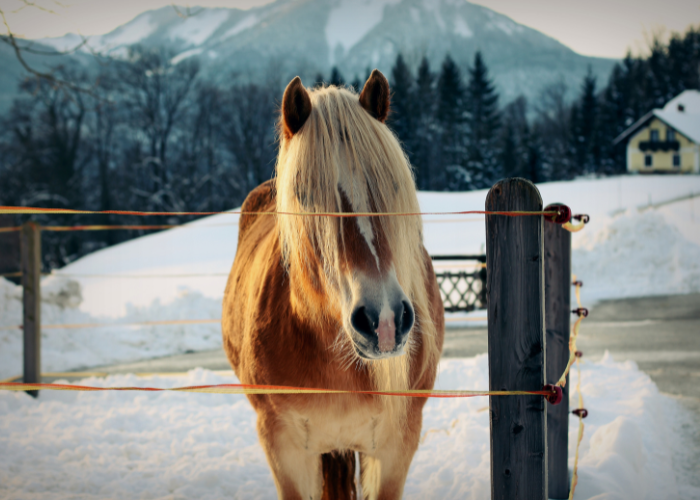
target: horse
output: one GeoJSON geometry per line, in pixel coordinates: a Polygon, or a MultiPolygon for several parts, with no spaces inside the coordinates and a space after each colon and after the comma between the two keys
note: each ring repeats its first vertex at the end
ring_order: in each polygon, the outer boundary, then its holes
{"type": "MultiPolygon", "coordinates": [[[[387,212],[420,213],[411,166],[396,137],[385,124],[390,104],[389,83],[378,70],[372,72],[359,96],[353,89],[328,86],[307,90],[298,76],[290,82],[283,93],[278,128],[280,145],[273,178],[251,191],[242,205],[236,254],[225,290],[222,321],[224,351],[241,383],[355,391],[383,391],[428,390],[433,388],[444,336],[444,310],[431,260],[423,245],[421,215],[390,216],[387,212]],[[353,216],[370,212],[386,214],[353,216]],[[332,216],[341,212],[351,217],[332,216]]],[[[247,396],[257,415],[257,429],[280,499],[400,499],[411,463],[419,444],[425,398],[346,393],[342,394],[251,394],[247,396]]]]}

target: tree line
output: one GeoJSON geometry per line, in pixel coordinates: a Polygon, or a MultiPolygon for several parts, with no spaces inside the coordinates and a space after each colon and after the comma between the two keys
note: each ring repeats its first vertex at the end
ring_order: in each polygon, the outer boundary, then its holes
{"type": "MultiPolygon", "coordinates": [[[[215,86],[202,76],[196,57],[178,61],[168,49],[134,46],[120,59],[100,59],[95,70],[71,60],[53,69],[54,81],[32,76],[20,83],[21,93],[6,116],[0,119],[0,204],[95,210],[186,211],[222,211],[240,205],[250,189],[272,176],[277,147],[275,127],[279,103],[286,81],[273,74],[257,82],[235,79],[227,86],[215,86]],[[77,85],[59,85],[56,81],[73,82],[77,85]]],[[[603,87],[589,71],[578,89],[569,89],[561,82],[544,87],[536,103],[521,97],[502,105],[482,54],[477,52],[470,66],[462,69],[448,54],[435,70],[425,58],[413,69],[399,53],[388,76],[392,90],[392,107],[388,123],[405,147],[420,190],[449,191],[487,188],[502,177],[519,176],[538,182],[569,179],[583,175],[607,175],[625,172],[624,145],[613,146],[613,140],[636,120],[684,90],[700,88],[700,28],[692,28],[683,34],[674,34],[667,43],[654,39],[646,56],[627,56],[615,66],[603,87]]],[[[60,267],[92,251],[141,235],[144,231],[101,231],[93,232],[44,233],[44,261],[47,269],[60,267]]],[[[45,225],[94,224],[178,224],[192,219],[184,216],[159,217],[67,216],[45,215],[32,218],[45,225]]],[[[318,74],[315,84],[347,85],[339,70],[334,67],[328,77],[318,74]]],[[[23,217],[4,217],[0,225],[20,224],[23,217]]],[[[361,81],[357,76],[348,85],[361,92],[361,81]]],[[[0,261],[0,273],[17,266],[0,261]]]]}
{"type": "MultiPolygon", "coordinates": [[[[195,57],[178,62],[168,50],[133,46],[123,59],[101,59],[97,71],[91,71],[74,62],[55,68],[53,73],[59,80],[79,83],[75,86],[57,85],[40,78],[29,78],[21,83],[21,97],[15,100],[0,129],[0,204],[95,210],[127,210],[172,212],[228,210],[240,204],[250,190],[271,176],[276,154],[275,120],[281,91],[278,84],[271,81],[240,83],[224,88],[213,86],[200,76],[200,64],[195,57]]],[[[52,270],[90,252],[141,235],[144,231],[99,231],[95,232],[43,233],[44,267],[52,270]]],[[[178,224],[193,219],[189,217],[60,216],[43,215],[31,217],[44,225],[101,224],[178,224]]],[[[5,218],[4,225],[21,224],[23,217],[5,218]]]]}
{"type": "Polygon", "coordinates": [[[619,174],[626,171],[625,143],[614,145],[615,138],[652,109],[662,107],[666,102],[687,89],[700,89],[700,27],[691,27],[685,34],[672,34],[667,44],[656,38],[651,42],[648,55],[634,57],[629,52],[623,60],[615,64],[605,85],[601,85],[589,70],[578,89],[568,89],[563,82],[556,82],[542,89],[537,102],[530,103],[523,95],[502,107],[482,55],[477,51],[470,68],[459,68],[448,54],[436,72],[432,72],[428,60],[424,59],[413,73],[399,54],[391,71],[392,111],[389,121],[408,152],[420,190],[469,190],[489,187],[500,178],[518,176],[539,182],[571,179],[578,176],[619,174]]]}

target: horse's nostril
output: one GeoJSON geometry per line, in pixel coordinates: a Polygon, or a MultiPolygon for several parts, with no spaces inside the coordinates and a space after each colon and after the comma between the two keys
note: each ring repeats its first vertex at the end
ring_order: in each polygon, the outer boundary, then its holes
{"type": "Polygon", "coordinates": [[[401,335],[406,335],[411,329],[413,325],[414,321],[414,312],[412,306],[406,301],[402,301],[401,306],[401,314],[397,316],[397,329],[401,335]]]}
{"type": "Polygon", "coordinates": [[[351,323],[355,330],[368,337],[373,337],[378,326],[379,318],[377,314],[363,306],[356,309],[351,316],[351,323]]]}

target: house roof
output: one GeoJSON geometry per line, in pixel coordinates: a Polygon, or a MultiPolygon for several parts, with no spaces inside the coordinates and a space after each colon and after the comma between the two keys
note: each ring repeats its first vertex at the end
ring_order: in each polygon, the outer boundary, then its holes
{"type": "Polygon", "coordinates": [[[654,109],[645,115],[627,129],[614,140],[614,145],[628,138],[655,117],[659,119],[675,130],[682,134],[694,142],[700,144],[700,91],[696,90],[686,90],[666,103],[663,109],[654,109]]]}

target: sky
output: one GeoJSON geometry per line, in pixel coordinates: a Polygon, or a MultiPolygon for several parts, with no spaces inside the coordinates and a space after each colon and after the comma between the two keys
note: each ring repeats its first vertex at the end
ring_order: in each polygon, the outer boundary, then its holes
{"type": "MultiPolygon", "coordinates": [[[[580,54],[621,59],[629,49],[636,54],[644,52],[647,39],[654,34],[668,35],[674,31],[685,31],[691,24],[700,25],[700,0],[473,0],[473,2],[485,6],[510,17],[515,21],[538,30],[558,40],[580,54]]],[[[71,32],[87,35],[104,34],[129,21],[142,12],[173,4],[172,0],[34,0],[0,0],[0,6],[13,33],[28,38],[56,37],[71,32]]],[[[269,3],[271,0],[199,0],[195,5],[207,7],[229,7],[248,8],[269,3]]]]}

